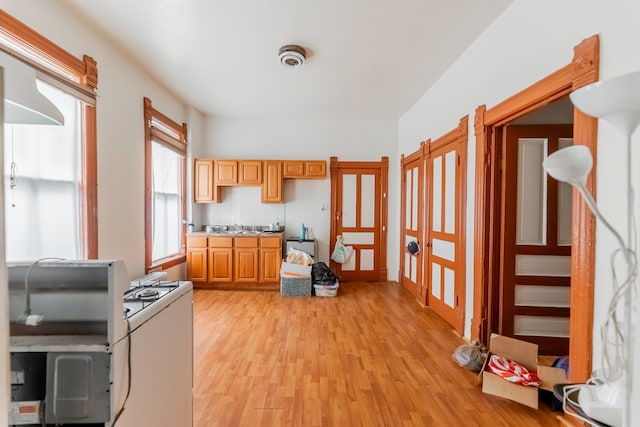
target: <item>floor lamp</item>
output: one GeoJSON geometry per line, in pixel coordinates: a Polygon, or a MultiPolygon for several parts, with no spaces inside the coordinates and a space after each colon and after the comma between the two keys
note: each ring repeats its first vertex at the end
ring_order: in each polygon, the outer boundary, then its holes
{"type": "Polygon", "coordinates": [[[595,201],[586,187],[586,178],[592,167],[592,157],[587,146],[576,145],[559,150],[545,159],[543,165],[549,175],[560,181],[566,182],[577,188],[594,214],[614,236],[620,248],[612,254],[612,276],[613,295],[609,304],[607,320],[603,323],[603,369],[601,374],[594,375],[588,384],[579,386],[579,406],[589,418],[614,426],[631,427],[631,398],[633,375],[634,316],[632,312],[635,295],[637,268],[634,196],[631,178],[631,136],[640,124],[640,71],[591,84],[575,91],[570,96],[575,107],[588,115],[606,120],[626,136],[626,150],[627,168],[625,188],[627,199],[627,237],[626,242],[622,237],[601,214],[595,201]],[[624,270],[621,275],[616,274],[615,258],[618,254],[623,258],[624,270]],[[618,283],[618,276],[623,279],[618,283]]]}

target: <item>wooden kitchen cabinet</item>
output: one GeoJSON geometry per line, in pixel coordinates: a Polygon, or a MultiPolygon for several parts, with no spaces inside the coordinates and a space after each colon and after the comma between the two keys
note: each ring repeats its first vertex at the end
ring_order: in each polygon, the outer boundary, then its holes
{"type": "Polygon", "coordinates": [[[258,269],[259,265],[258,258],[258,238],[250,237],[235,238],[234,259],[234,282],[239,283],[254,283],[258,282],[258,269]]]}
{"type": "Polygon", "coordinates": [[[326,178],[326,161],[305,161],[305,178],[326,178]]]}
{"type": "Polygon", "coordinates": [[[262,182],[262,162],[258,160],[239,160],[238,163],[240,172],[239,173],[238,184],[245,185],[260,185],[262,182]]]}
{"type": "Polygon", "coordinates": [[[233,261],[233,237],[209,237],[208,262],[208,267],[209,273],[208,278],[208,282],[213,283],[231,283],[233,280],[233,270],[234,266],[233,261]]]}
{"type": "Polygon", "coordinates": [[[221,200],[220,193],[221,195],[220,188],[214,185],[214,161],[209,159],[196,159],[194,162],[194,203],[216,203],[221,200]]]}
{"type": "Polygon", "coordinates": [[[257,236],[253,235],[236,236],[214,235],[187,235],[187,276],[196,286],[213,288],[266,289],[276,290],[279,285],[279,274],[282,257],[282,234],[257,236]]]}
{"type": "Polygon", "coordinates": [[[238,182],[238,161],[234,160],[214,160],[214,185],[236,185],[238,182]]]}
{"type": "Polygon", "coordinates": [[[187,262],[187,280],[188,280],[194,283],[207,283],[207,237],[197,237],[187,236],[187,242],[186,260],[187,262]]]}
{"type": "Polygon", "coordinates": [[[261,203],[283,203],[283,190],[282,192],[283,183],[282,162],[278,161],[263,161],[263,169],[264,173],[261,191],[261,203]]]}
{"type": "Polygon", "coordinates": [[[283,163],[283,174],[284,178],[313,179],[326,177],[326,161],[322,160],[311,160],[307,161],[301,160],[285,160],[283,163]]]}
{"type": "Polygon", "coordinates": [[[282,242],[281,237],[264,237],[260,238],[260,263],[259,268],[260,276],[259,281],[262,283],[279,283],[280,275],[280,270],[282,258],[282,242]]]}
{"type": "Polygon", "coordinates": [[[303,178],[305,171],[304,166],[304,161],[300,161],[285,160],[283,163],[283,174],[284,178],[303,178]]]}

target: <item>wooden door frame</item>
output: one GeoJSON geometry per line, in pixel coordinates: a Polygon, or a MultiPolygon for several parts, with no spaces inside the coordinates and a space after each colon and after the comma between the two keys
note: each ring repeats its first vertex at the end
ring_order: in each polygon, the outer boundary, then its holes
{"type": "MultiPolygon", "coordinates": [[[[333,248],[333,243],[336,239],[337,220],[339,220],[336,215],[336,208],[338,201],[338,173],[339,169],[368,169],[380,171],[380,205],[381,209],[378,227],[380,231],[379,277],[378,281],[383,282],[388,280],[387,255],[388,212],[388,157],[384,156],[379,162],[357,161],[338,161],[338,157],[332,156],[330,160],[331,190],[331,211],[330,234],[330,248],[333,248]]],[[[337,267],[331,259],[330,263],[333,268],[337,267]]]]}
{"type": "MultiPolygon", "coordinates": [[[[491,207],[499,191],[492,183],[492,177],[498,166],[495,161],[491,161],[494,151],[494,138],[502,126],[521,116],[569,94],[579,88],[599,79],[599,36],[595,35],[575,45],[572,62],[490,109],[483,104],[476,109],[474,125],[476,138],[476,175],[474,269],[474,307],[471,325],[471,338],[487,342],[487,335],[491,332],[487,320],[488,306],[491,302],[489,295],[495,264],[490,248],[496,226],[491,207]]],[[[575,189],[573,193],[571,279],[571,308],[569,357],[571,361],[570,382],[582,382],[589,378],[592,366],[592,354],[595,265],[595,218],[575,189]]],[[[587,146],[593,155],[595,166],[597,155],[597,119],[586,115],[574,108],[574,143],[587,146]]],[[[587,188],[595,195],[595,173],[591,173],[587,179],[587,188]]]]}
{"type": "Polygon", "coordinates": [[[419,222],[418,227],[418,239],[420,244],[423,249],[423,261],[426,250],[424,246],[426,241],[425,236],[425,209],[424,209],[426,197],[425,178],[425,169],[424,146],[430,142],[430,140],[420,142],[420,147],[412,153],[406,156],[402,153],[400,161],[401,179],[401,217],[400,240],[400,284],[416,298],[421,302],[425,287],[424,278],[424,260],[420,268],[420,273],[414,288],[406,284],[403,257],[407,250],[405,245],[406,215],[406,200],[407,196],[406,191],[407,186],[406,179],[406,166],[416,162],[420,162],[422,172],[419,177],[418,193],[422,196],[422,204],[418,209],[419,222]]]}

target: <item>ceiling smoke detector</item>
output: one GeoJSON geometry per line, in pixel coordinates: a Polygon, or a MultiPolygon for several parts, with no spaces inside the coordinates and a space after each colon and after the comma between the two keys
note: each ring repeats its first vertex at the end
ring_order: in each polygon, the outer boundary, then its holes
{"type": "Polygon", "coordinates": [[[301,67],[304,63],[306,59],[306,52],[304,48],[300,46],[296,45],[283,45],[279,50],[279,54],[278,54],[281,64],[286,67],[293,68],[301,67]]]}

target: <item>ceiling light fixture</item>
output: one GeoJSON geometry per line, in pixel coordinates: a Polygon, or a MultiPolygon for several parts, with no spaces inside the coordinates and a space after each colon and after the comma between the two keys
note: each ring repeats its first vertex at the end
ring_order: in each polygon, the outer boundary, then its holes
{"type": "Polygon", "coordinates": [[[280,61],[283,66],[291,68],[295,68],[300,67],[305,63],[306,57],[306,52],[304,48],[298,45],[283,45],[279,50],[278,56],[280,61]]]}

